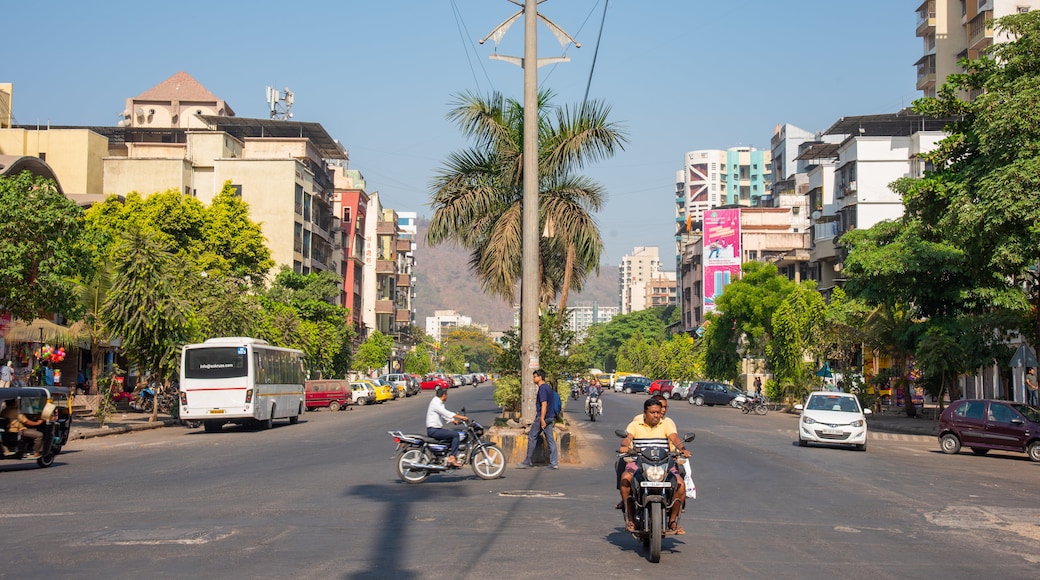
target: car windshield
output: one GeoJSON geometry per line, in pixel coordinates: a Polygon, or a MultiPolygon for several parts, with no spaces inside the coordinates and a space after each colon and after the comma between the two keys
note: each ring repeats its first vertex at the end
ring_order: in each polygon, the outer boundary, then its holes
{"type": "Polygon", "coordinates": [[[856,413],[860,412],[856,400],[851,397],[832,395],[812,395],[805,407],[809,410],[828,411],[847,412],[856,413]]]}

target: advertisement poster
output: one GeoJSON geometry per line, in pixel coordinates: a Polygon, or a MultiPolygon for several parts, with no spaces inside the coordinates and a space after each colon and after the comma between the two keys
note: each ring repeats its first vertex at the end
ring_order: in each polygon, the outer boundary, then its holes
{"type": "Polygon", "coordinates": [[[704,274],[703,279],[704,297],[703,312],[706,314],[715,310],[715,298],[721,295],[726,285],[740,278],[741,269],[740,226],[740,209],[713,209],[705,212],[703,223],[703,262],[704,274]]]}

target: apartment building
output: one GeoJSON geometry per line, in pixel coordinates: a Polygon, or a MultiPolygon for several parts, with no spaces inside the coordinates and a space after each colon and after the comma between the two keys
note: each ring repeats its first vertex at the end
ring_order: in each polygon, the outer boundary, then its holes
{"type": "MultiPolygon", "coordinates": [[[[975,59],[989,47],[1009,40],[1006,33],[994,31],[994,21],[1004,16],[1040,8],[1040,0],[925,0],[916,9],[916,35],[922,39],[923,50],[922,55],[914,64],[917,69],[917,88],[927,97],[935,97],[937,90],[950,74],[964,72],[957,63],[961,58],[975,59]]],[[[974,98],[975,95],[962,95],[963,98],[974,98]]]]}
{"type": "Polygon", "coordinates": [[[620,313],[625,314],[645,309],[651,306],[646,302],[647,290],[647,284],[653,279],[661,276],[661,264],[659,256],[659,248],[655,246],[649,247],[635,247],[632,253],[622,257],[619,269],[619,295],[620,313]]]}
{"type": "Polygon", "coordinates": [[[438,343],[441,339],[443,334],[454,328],[468,326],[472,326],[473,322],[471,317],[465,316],[454,310],[435,310],[433,317],[426,317],[426,334],[433,338],[438,343]]]}
{"type": "Polygon", "coordinates": [[[333,211],[335,216],[333,224],[333,249],[339,251],[336,255],[340,262],[339,271],[343,277],[343,287],[340,304],[350,309],[350,315],[355,327],[359,332],[359,339],[364,339],[361,335],[363,330],[364,276],[366,245],[365,237],[369,198],[364,177],[358,170],[347,169],[345,165],[333,165],[333,211]]]}

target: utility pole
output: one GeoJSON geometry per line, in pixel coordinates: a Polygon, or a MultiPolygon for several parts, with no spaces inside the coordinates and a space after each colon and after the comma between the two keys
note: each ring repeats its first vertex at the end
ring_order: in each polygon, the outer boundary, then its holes
{"type": "Polygon", "coordinates": [[[524,59],[496,54],[489,55],[491,59],[503,60],[521,66],[524,72],[524,105],[523,154],[522,270],[521,293],[521,368],[522,394],[521,421],[526,424],[532,424],[536,415],[536,390],[533,380],[533,371],[539,368],[539,302],[540,288],[539,213],[538,138],[538,102],[537,69],[546,64],[570,61],[566,56],[541,59],[537,58],[537,23],[540,17],[564,47],[568,41],[581,46],[557,25],[537,13],[537,4],[546,0],[527,0],[522,4],[516,0],[508,0],[523,9],[502,23],[479,43],[483,44],[489,38],[493,38],[497,44],[510,26],[522,15],[524,16],[524,59]]]}

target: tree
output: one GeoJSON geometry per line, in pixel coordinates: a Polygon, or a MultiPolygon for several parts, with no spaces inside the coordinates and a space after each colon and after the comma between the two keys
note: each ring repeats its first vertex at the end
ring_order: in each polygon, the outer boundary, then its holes
{"type": "Polygon", "coordinates": [[[461,347],[463,362],[471,363],[468,368],[472,372],[485,371],[491,369],[493,360],[501,353],[502,348],[493,341],[480,329],[472,327],[459,327],[442,334],[442,347],[449,349],[456,344],[461,347]]]}
{"type": "Polygon", "coordinates": [[[226,181],[211,203],[205,210],[206,226],[204,234],[205,246],[199,261],[203,270],[225,273],[261,282],[274,265],[260,224],[252,221],[249,217],[249,207],[233,189],[230,181],[226,181]]]}
{"type": "MultiPolygon", "coordinates": [[[[426,237],[431,244],[451,241],[471,251],[470,265],[485,291],[512,300],[522,269],[522,232],[523,104],[496,93],[486,98],[468,94],[459,95],[448,118],[477,143],[469,149],[453,153],[434,179],[432,202],[435,211],[426,237]]],[[[603,202],[603,188],[590,179],[573,175],[588,162],[609,158],[624,145],[626,139],[621,129],[607,120],[610,108],[592,101],[575,108],[551,107],[551,92],[539,94],[539,197],[540,223],[547,235],[540,239],[540,302],[547,305],[561,290],[580,290],[589,273],[598,267],[603,244],[592,213],[599,210],[603,202]]]]}
{"type": "Polygon", "coordinates": [[[659,341],[666,339],[666,321],[673,317],[676,307],[656,307],[616,316],[608,323],[593,324],[588,330],[585,338],[577,349],[584,357],[588,365],[607,370],[618,369],[618,352],[622,345],[633,336],[640,335],[644,340],[659,341]]]}
{"type": "Polygon", "coordinates": [[[78,310],[77,292],[73,280],[77,277],[89,277],[92,267],[83,229],[83,211],[59,192],[54,181],[32,176],[28,171],[12,177],[0,177],[0,305],[15,318],[30,321],[42,313],[55,312],[74,318],[78,310]]]}
{"type": "Polygon", "coordinates": [[[360,346],[355,354],[352,367],[354,370],[365,371],[375,368],[379,368],[388,362],[392,353],[393,341],[392,337],[375,330],[368,337],[360,346]]]}
{"type": "MultiPolygon", "coordinates": [[[[180,347],[188,342],[193,333],[190,316],[190,307],[178,286],[183,265],[154,235],[135,228],[123,235],[114,255],[115,281],[106,298],[103,314],[104,322],[113,335],[121,339],[123,352],[141,371],[141,377],[154,373],[167,382],[176,372],[180,347]]],[[[157,410],[157,405],[153,410],[153,421],[157,410]]]]}
{"type": "Polygon", "coordinates": [[[801,286],[796,288],[780,304],[772,315],[772,334],[766,346],[768,360],[784,396],[790,399],[802,400],[808,392],[815,377],[814,373],[816,364],[822,363],[817,355],[821,352],[820,341],[824,319],[825,306],[822,296],[812,288],[801,286]]]}

